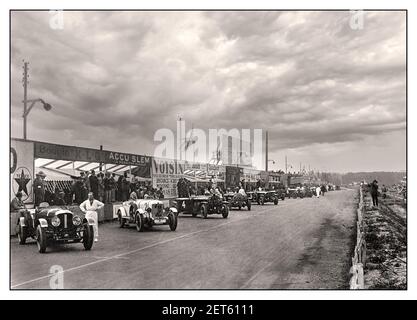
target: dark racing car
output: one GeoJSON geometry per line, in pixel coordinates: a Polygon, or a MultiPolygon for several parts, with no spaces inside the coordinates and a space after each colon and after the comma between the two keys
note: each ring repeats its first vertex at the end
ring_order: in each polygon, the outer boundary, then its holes
{"type": "Polygon", "coordinates": [[[193,218],[194,217],[200,214],[202,218],[206,219],[208,215],[216,214],[220,214],[226,219],[229,214],[229,203],[218,196],[214,194],[199,196],[194,196],[183,198],[176,198],[177,205],[177,209],[179,213],[192,214],[193,218]]]}
{"type": "Polygon", "coordinates": [[[230,210],[231,209],[236,208],[239,210],[246,207],[249,212],[251,209],[251,204],[252,204],[250,196],[237,193],[229,192],[224,195],[224,199],[228,202],[230,210]]]}
{"type": "Polygon", "coordinates": [[[261,190],[263,191],[255,191],[253,196],[255,201],[260,205],[264,205],[266,203],[271,202],[275,204],[273,205],[277,205],[279,200],[278,195],[276,191],[267,191],[261,190]]]}
{"type": "Polygon", "coordinates": [[[82,243],[86,250],[91,250],[94,240],[94,233],[93,229],[94,221],[73,213],[65,207],[51,206],[47,203],[41,203],[38,208],[30,210],[20,210],[20,217],[18,221],[17,230],[19,244],[24,245],[28,238],[33,238],[37,243],[39,253],[45,253],[48,246],[53,243],[82,243]]]}

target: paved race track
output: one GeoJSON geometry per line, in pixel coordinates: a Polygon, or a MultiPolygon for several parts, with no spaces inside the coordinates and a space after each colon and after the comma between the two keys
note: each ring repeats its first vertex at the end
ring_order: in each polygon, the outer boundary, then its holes
{"type": "Polygon", "coordinates": [[[116,222],[100,224],[100,240],[90,252],[84,251],[81,244],[60,246],[49,248],[46,254],[39,254],[34,240],[23,246],[19,246],[16,238],[11,238],[11,289],[50,289],[51,265],[63,266],[64,289],[320,289],[346,289],[348,285],[348,274],[354,235],[355,211],[357,192],[353,190],[331,191],[321,198],[287,199],[278,204],[252,205],[252,211],[231,211],[228,219],[224,219],[219,215],[212,215],[206,220],[180,214],[177,232],[170,232],[168,226],[157,227],[139,234],[134,228],[120,229],[116,222]]]}

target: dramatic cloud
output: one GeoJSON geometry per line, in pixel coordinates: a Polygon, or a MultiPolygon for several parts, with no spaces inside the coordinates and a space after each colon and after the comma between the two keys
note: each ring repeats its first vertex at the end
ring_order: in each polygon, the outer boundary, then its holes
{"type": "Polygon", "coordinates": [[[201,128],[261,128],[269,130],[271,156],[277,163],[272,169],[283,168],[283,160],[286,154],[296,170],[300,163],[322,170],[405,170],[406,84],[405,12],[365,12],[363,29],[352,29],[350,25],[352,13],[348,12],[64,12],[64,29],[53,30],[50,26],[50,12],[13,12],[11,40],[12,58],[12,136],[21,137],[22,89],[22,58],[30,62],[30,98],[42,97],[54,106],[53,111],[46,113],[38,107],[30,115],[28,130],[30,139],[94,147],[103,144],[106,149],[152,154],[155,146],[153,135],[158,128],[174,128],[177,117],[182,116],[190,126],[201,128]]]}

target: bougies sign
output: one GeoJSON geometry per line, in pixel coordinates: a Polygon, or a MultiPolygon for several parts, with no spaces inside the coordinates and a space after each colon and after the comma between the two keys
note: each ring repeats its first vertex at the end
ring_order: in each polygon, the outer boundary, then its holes
{"type": "Polygon", "coordinates": [[[179,179],[183,177],[185,169],[185,163],[177,160],[164,159],[158,158],[153,158],[152,163],[152,175],[153,187],[158,189],[162,188],[165,197],[177,197],[177,184],[179,179]]]}
{"type": "Polygon", "coordinates": [[[72,161],[78,161],[102,163],[125,165],[144,167],[148,167],[150,172],[151,157],[147,156],[103,150],[71,146],[61,145],[39,142],[35,142],[35,158],[41,158],[72,161]]]}
{"type": "Polygon", "coordinates": [[[22,200],[27,203],[33,202],[33,197],[32,186],[34,174],[34,146],[33,142],[11,139],[10,154],[10,201],[14,198],[17,192],[22,192],[22,200]]]}

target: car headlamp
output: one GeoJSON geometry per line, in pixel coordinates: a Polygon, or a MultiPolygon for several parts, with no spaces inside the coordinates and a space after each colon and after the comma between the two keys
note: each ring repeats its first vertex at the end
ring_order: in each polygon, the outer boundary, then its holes
{"type": "Polygon", "coordinates": [[[56,216],[51,219],[51,223],[54,227],[58,227],[59,226],[61,222],[59,218],[56,216]]]}
{"type": "Polygon", "coordinates": [[[72,223],[76,226],[79,226],[81,223],[82,222],[80,217],[78,216],[74,216],[72,221],[74,222],[72,223]]]}

